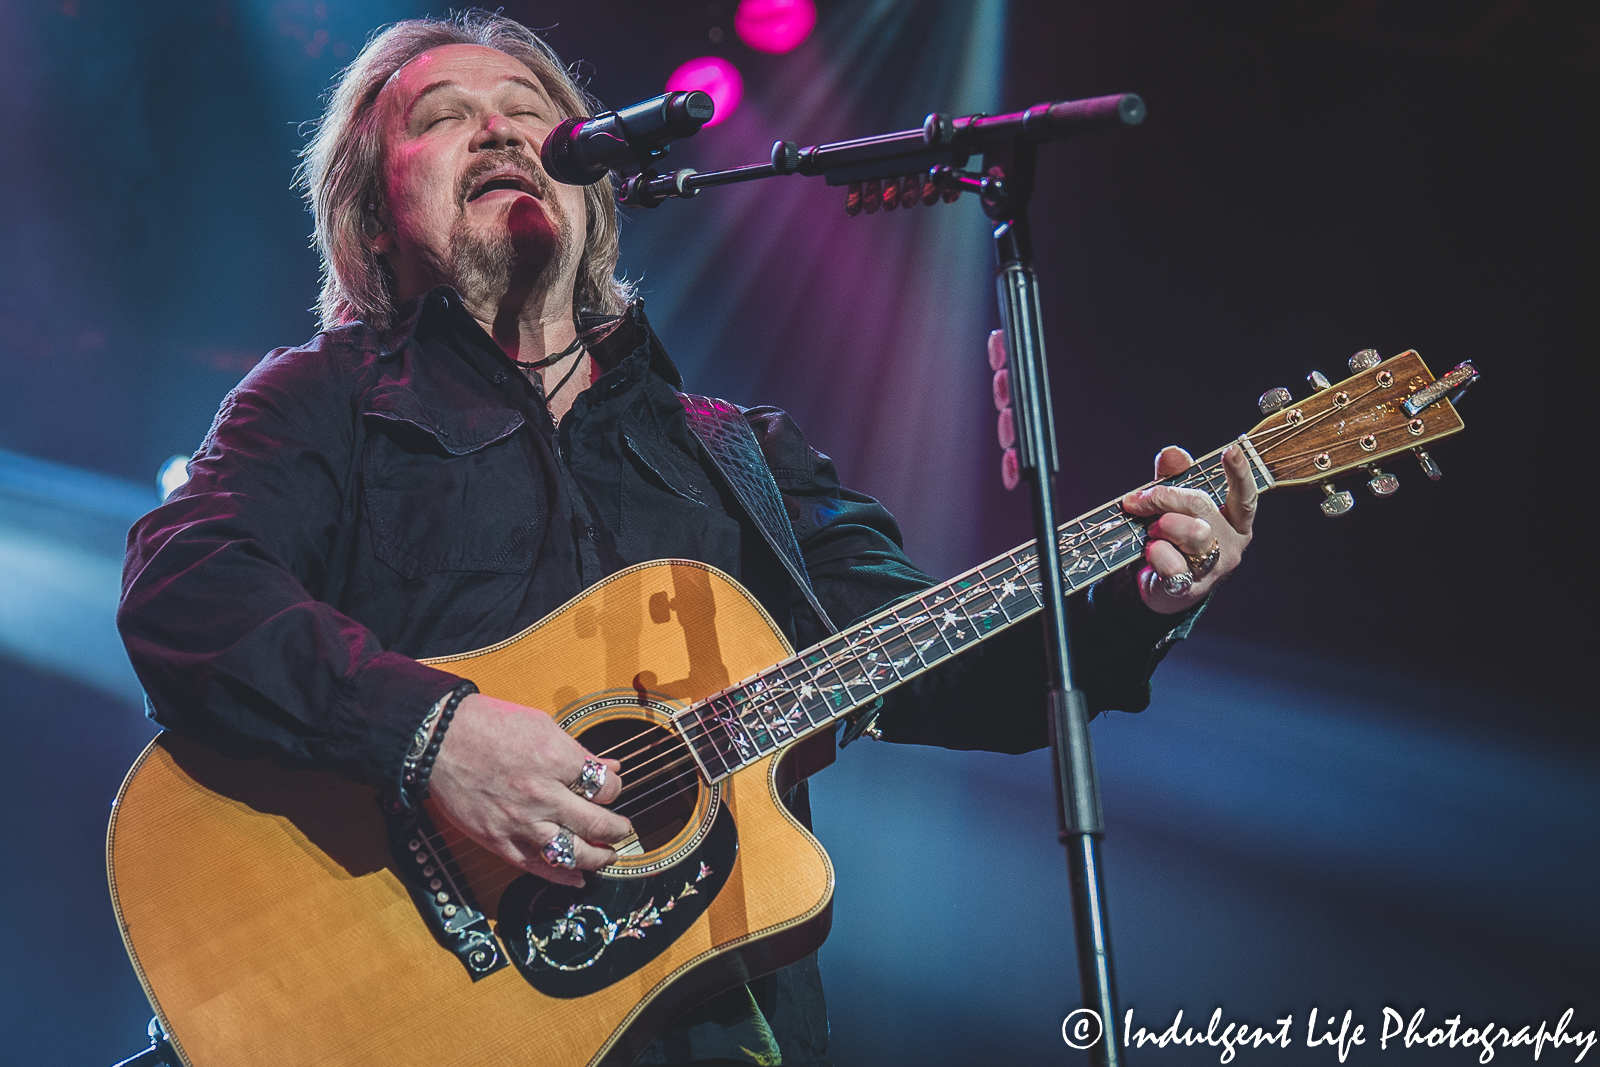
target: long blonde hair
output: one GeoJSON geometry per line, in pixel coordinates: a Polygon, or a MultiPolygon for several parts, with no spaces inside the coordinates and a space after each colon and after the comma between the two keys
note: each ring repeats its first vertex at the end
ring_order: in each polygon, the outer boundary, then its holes
{"type": "MultiPolygon", "coordinates": [[[[381,142],[376,103],[382,89],[399,68],[430,49],[453,44],[481,45],[501,51],[527,65],[563,116],[591,116],[599,105],[575,80],[546,42],[513,19],[481,10],[467,10],[443,19],[427,18],[397,22],[375,34],[352,63],[339,76],[327,99],[327,106],[302,154],[297,178],[314,216],[314,243],[321,256],[322,288],[317,307],[324,330],[359,320],[381,331],[391,325],[396,314],[393,274],[363,231],[370,205],[383,205],[381,142]]],[[[620,314],[634,295],[633,286],[614,276],[619,253],[617,214],[609,180],[586,187],[587,224],[572,310],[620,314]]]]}

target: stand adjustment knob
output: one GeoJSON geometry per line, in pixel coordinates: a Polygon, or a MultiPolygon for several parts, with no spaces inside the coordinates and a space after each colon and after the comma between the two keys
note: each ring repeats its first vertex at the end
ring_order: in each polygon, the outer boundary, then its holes
{"type": "Polygon", "coordinates": [[[1263,415],[1271,414],[1280,410],[1292,401],[1292,397],[1288,389],[1283,387],[1275,387],[1262,394],[1258,400],[1258,405],[1263,415]]]}
{"type": "Polygon", "coordinates": [[[1377,350],[1368,348],[1360,351],[1349,358],[1348,365],[1352,374],[1360,373],[1373,367],[1383,361],[1377,350]]]}
{"type": "Polygon", "coordinates": [[[1323,483],[1321,487],[1325,494],[1325,498],[1320,504],[1321,511],[1328,517],[1336,517],[1346,514],[1353,508],[1354,500],[1353,495],[1347,491],[1336,491],[1331,483],[1323,483]]]}
{"type": "Polygon", "coordinates": [[[1368,469],[1371,476],[1366,485],[1374,496],[1381,498],[1392,496],[1399,489],[1399,481],[1395,475],[1383,472],[1375,466],[1368,469]]]}
{"type": "Polygon", "coordinates": [[[1442,470],[1434,459],[1424,449],[1418,448],[1413,450],[1418,459],[1424,473],[1432,482],[1442,479],[1442,470]]]}
{"type": "Polygon", "coordinates": [[[1322,372],[1314,370],[1307,377],[1307,379],[1317,391],[1327,390],[1331,384],[1329,380],[1322,372]]]}

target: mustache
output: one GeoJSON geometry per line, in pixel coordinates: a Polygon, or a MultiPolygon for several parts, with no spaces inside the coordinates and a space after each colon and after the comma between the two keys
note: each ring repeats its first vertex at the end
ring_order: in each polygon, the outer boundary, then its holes
{"type": "Polygon", "coordinates": [[[479,180],[485,175],[495,171],[502,171],[509,167],[517,171],[520,176],[527,178],[537,191],[540,200],[549,200],[553,192],[551,180],[531,157],[516,149],[496,149],[482,154],[460,177],[457,192],[458,202],[463,208],[479,180]]]}

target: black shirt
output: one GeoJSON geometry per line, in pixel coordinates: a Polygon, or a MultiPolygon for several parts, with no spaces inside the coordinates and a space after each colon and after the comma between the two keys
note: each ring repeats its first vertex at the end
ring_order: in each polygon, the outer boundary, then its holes
{"type": "MultiPolygon", "coordinates": [[[[818,621],[691,432],[674,388],[682,381],[636,304],[621,320],[585,323],[602,376],[579,395],[557,429],[541,394],[465,310],[454,291],[440,287],[402,310],[402,323],[383,337],[359,323],[317,335],[307,346],[271,352],[229,395],[190,466],[190,481],[131,530],[119,624],[156,721],[231,754],[332,771],[384,789],[398,783],[402,758],[424,713],[460,679],[416,660],[484,647],[523,630],[595,582],[625,566],[658,558],[695,558],[733,575],[755,595],[798,648],[824,636],[818,621]]],[[[934,583],[903,555],[899,526],[875,500],[841,487],[832,460],[810,448],[792,419],[773,408],[745,412],[781,491],[819,599],[833,619],[844,624],[934,583]]],[[[879,718],[888,739],[1017,752],[1045,744],[1040,632],[1035,619],[899,690],[879,718]]],[[[1073,601],[1078,679],[1094,708],[1143,709],[1154,664],[1189,624],[1149,612],[1126,579],[1113,577],[1073,601]]],[[[825,1038],[813,967],[763,985],[773,1030],[825,1038]]],[[[724,1044],[715,1034],[750,1022],[706,1018],[689,1030],[713,1036],[683,1045],[684,1056],[720,1055],[751,1035],[724,1044]]]]}

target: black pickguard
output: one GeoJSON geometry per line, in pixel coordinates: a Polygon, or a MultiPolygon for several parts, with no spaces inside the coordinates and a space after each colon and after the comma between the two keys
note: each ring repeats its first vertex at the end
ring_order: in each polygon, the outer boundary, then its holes
{"type": "Polygon", "coordinates": [[[720,807],[701,845],[668,870],[642,878],[623,878],[589,875],[582,889],[557,885],[526,874],[505,889],[498,910],[498,932],[512,960],[529,984],[549,997],[574,998],[596,993],[650,962],[680,937],[706,909],[725,885],[738,852],[738,831],[726,806],[720,807]]]}

